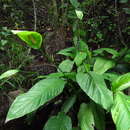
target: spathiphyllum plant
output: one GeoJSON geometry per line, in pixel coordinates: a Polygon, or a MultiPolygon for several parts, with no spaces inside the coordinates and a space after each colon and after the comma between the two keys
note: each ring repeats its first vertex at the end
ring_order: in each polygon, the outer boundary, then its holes
{"type": "MultiPolygon", "coordinates": [[[[9,110],[7,115],[6,122],[23,116],[35,111],[42,106],[51,100],[65,91],[65,88],[69,90],[70,95],[66,101],[62,104],[61,111],[54,116],[51,116],[43,128],[43,130],[88,130],[94,130],[95,128],[98,130],[105,130],[105,112],[110,113],[114,122],[116,126],[117,130],[130,130],[130,96],[127,95],[122,91],[130,87],[130,72],[122,75],[117,74],[114,70],[116,63],[115,58],[121,55],[116,51],[112,49],[108,48],[102,48],[94,51],[90,51],[85,41],[82,40],[76,35],[78,44],[75,44],[75,46],[62,50],[57,54],[62,55],[68,57],[63,61],[61,62],[57,68],[57,71],[58,72],[43,76],[40,76],[44,78],[39,81],[27,92],[18,96],[14,101],[11,106],[9,110]],[[77,114],[78,123],[76,127],[73,127],[71,117],[67,115],[78,101],[77,99],[83,95],[81,94],[86,95],[84,102],[81,99],[80,107],[76,109],[79,110],[77,114]],[[103,50],[112,55],[109,59],[99,55],[103,54],[103,50]]],[[[17,32],[13,31],[24,41],[30,46],[36,49],[40,48],[41,43],[42,39],[40,34],[38,33],[26,31],[22,32],[17,32]]]]}

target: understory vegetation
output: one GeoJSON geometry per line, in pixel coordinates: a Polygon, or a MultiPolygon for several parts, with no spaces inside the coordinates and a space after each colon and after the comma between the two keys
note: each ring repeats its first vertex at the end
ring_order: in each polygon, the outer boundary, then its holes
{"type": "Polygon", "coordinates": [[[130,0],[49,0],[23,0],[1,0],[0,5],[0,59],[0,130],[67,130],[130,130],[130,47],[130,0]]]}

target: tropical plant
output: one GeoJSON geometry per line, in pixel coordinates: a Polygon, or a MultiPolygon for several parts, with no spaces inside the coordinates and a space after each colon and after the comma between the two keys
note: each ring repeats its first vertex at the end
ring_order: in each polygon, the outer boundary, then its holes
{"type": "MultiPolygon", "coordinates": [[[[130,74],[128,73],[120,76],[118,73],[115,73],[114,69],[116,65],[116,61],[112,58],[118,56],[118,54],[115,50],[104,48],[94,51],[94,53],[90,51],[86,43],[81,39],[77,39],[77,44],[75,43],[73,47],[67,48],[58,52],[58,54],[67,56],[67,59],[61,62],[57,68],[58,72],[47,75],[42,77],[43,79],[39,81],[27,92],[18,96],[14,101],[11,106],[7,115],[6,122],[23,116],[37,110],[37,109],[63,92],[68,88],[71,95],[68,99],[64,102],[60,112],[55,116],[50,117],[43,129],[46,130],[56,130],[61,129],[72,130],[72,123],[71,119],[67,114],[76,103],[78,97],[82,96],[83,92],[86,94],[86,99],[89,100],[85,102],[81,102],[79,110],[77,117],[78,117],[78,122],[77,126],[83,130],[94,130],[95,127],[100,130],[105,130],[104,113],[106,111],[111,113],[114,122],[116,126],[117,130],[126,129],[124,130],[129,130],[130,126],[129,122],[130,118],[129,117],[130,113],[129,109],[129,103],[130,97],[122,92],[130,86],[130,74]],[[109,59],[99,55],[103,51],[107,51],[108,53],[112,53],[112,57],[109,57],[109,59]]],[[[15,32],[18,36],[30,46],[34,48],[39,48],[41,45],[41,38],[40,34],[32,32],[24,31],[15,32]]],[[[79,33],[77,37],[82,37],[79,33]]],[[[6,72],[5,74],[0,76],[6,76],[6,72]]]]}
{"type": "MultiPolygon", "coordinates": [[[[78,0],[70,0],[71,4],[69,17],[72,21],[73,31],[73,46],[60,51],[57,54],[66,56],[66,59],[60,63],[57,67],[57,72],[46,75],[41,75],[42,80],[38,81],[29,91],[25,93],[20,95],[15,99],[10,108],[7,115],[6,122],[23,116],[34,112],[47,103],[56,97],[63,93],[67,95],[68,99],[62,103],[61,110],[55,115],[51,116],[44,126],[43,125],[43,130],[70,130],[74,129],[89,130],[94,130],[95,128],[98,130],[105,130],[105,113],[110,113],[117,129],[118,130],[130,130],[130,96],[123,91],[130,87],[130,73],[126,73],[126,71],[118,72],[119,65],[122,65],[119,60],[122,59],[127,63],[129,63],[129,49],[126,47],[120,51],[110,48],[101,48],[93,50],[88,46],[91,39],[85,39],[86,33],[83,28],[84,26],[82,20],[84,16],[84,13],[82,9],[83,4],[90,6],[95,1],[89,0],[89,2],[81,4],[78,0]],[[75,104],[78,110],[77,119],[78,119],[78,123],[75,128],[72,123],[72,119],[69,112],[71,112],[72,108],[75,108],[75,104]]],[[[31,47],[35,49],[40,49],[42,42],[42,38],[40,34],[36,32],[26,31],[11,31],[16,35],[25,42],[31,47]]],[[[98,38],[97,44],[98,43],[103,41],[103,33],[99,31],[97,32],[100,21],[95,24],[95,22],[91,17],[87,24],[91,26],[94,31],[94,35],[96,35],[95,43],[98,38]]],[[[119,1],[122,2],[123,0],[119,1]]]]}

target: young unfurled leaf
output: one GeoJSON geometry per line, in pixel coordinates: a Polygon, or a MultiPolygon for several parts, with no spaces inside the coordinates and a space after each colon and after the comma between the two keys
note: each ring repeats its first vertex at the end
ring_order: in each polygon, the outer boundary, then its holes
{"type": "Polygon", "coordinates": [[[27,93],[23,94],[22,94],[16,98],[11,106],[7,115],[6,122],[23,116],[36,110],[41,106],[45,104],[48,101],[52,99],[58,95],[63,91],[65,83],[66,82],[61,79],[55,78],[51,78],[53,79],[45,79],[40,81],[33,86],[27,93]]]}
{"type": "Polygon", "coordinates": [[[115,91],[123,90],[129,87],[130,87],[130,73],[128,73],[123,75],[122,75],[117,78],[117,79],[112,82],[112,90],[115,91]]]}
{"type": "Polygon", "coordinates": [[[64,114],[65,113],[60,113],[56,116],[53,116],[49,119],[45,125],[44,129],[42,130],[72,130],[72,123],[70,117],[64,114]]]}
{"type": "Polygon", "coordinates": [[[74,62],[68,59],[63,61],[62,61],[59,66],[58,69],[59,71],[64,72],[71,72],[71,71],[73,67],[74,62]]]}
{"type": "Polygon", "coordinates": [[[95,64],[94,65],[94,72],[99,73],[97,74],[102,74],[111,68],[115,66],[115,62],[111,60],[106,59],[104,58],[98,57],[96,60],[95,64]]]}
{"type": "Polygon", "coordinates": [[[114,103],[112,108],[111,111],[113,120],[116,126],[117,130],[130,130],[130,96],[127,96],[125,95],[121,92],[117,92],[115,95],[114,99],[114,103]]]}
{"type": "Polygon", "coordinates": [[[39,32],[27,31],[13,30],[12,29],[12,33],[17,35],[19,38],[25,42],[31,47],[35,49],[39,49],[41,46],[42,42],[42,38],[41,34],[37,33],[39,32]]]}
{"type": "Polygon", "coordinates": [[[80,125],[81,130],[94,130],[94,117],[92,111],[92,110],[89,104],[82,103],[80,106],[80,109],[78,115],[79,127],[80,125]]]}
{"type": "Polygon", "coordinates": [[[0,75],[0,80],[6,78],[8,78],[14,75],[20,71],[16,69],[11,69],[13,70],[9,70],[0,75]]]}
{"type": "Polygon", "coordinates": [[[105,82],[103,78],[103,76],[93,72],[88,73],[90,74],[86,73],[78,73],[76,77],[76,79],[78,83],[81,88],[95,103],[99,104],[105,109],[109,110],[111,108],[113,101],[113,96],[112,92],[108,89],[107,88],[105,82]]]}
{"type": "Polygon", "coordinates": [[[78,19],[82,20],[83,18],[83,12],[80,10],[76,9],[75,11],[78,19]]]}

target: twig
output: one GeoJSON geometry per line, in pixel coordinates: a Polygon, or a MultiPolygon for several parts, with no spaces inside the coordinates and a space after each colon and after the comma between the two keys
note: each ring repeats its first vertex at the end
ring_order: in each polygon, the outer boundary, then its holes
{"type": "Polygon", "coordinates": [[[58,16],[59,18],[58,11],[57,4],[56,0],[52,0],[53,6],[54,15],[56,26],[58,22],[58,16]]]}
{"type": "Polygon", "coordinates": [[[37,29],[37,18],[36,7],[35,0],[32,0],[33,5],[34,17],[34,31],[38,30],[37,29]]]}
{"type": "Polygon", "coordinates": [[[117,24],[118,27],[119,37],[122,44],[123,45],[126,47],[128,46],[125,44],[124,37],[123,37],[120,25],[120,20],[119,13],[117,9],[117,0],[115,0],[115,13],[116,13],[118,20],[117,18],[118,22],[117,20],[118,24],[117,22],[118,26],[117,24]]]}

